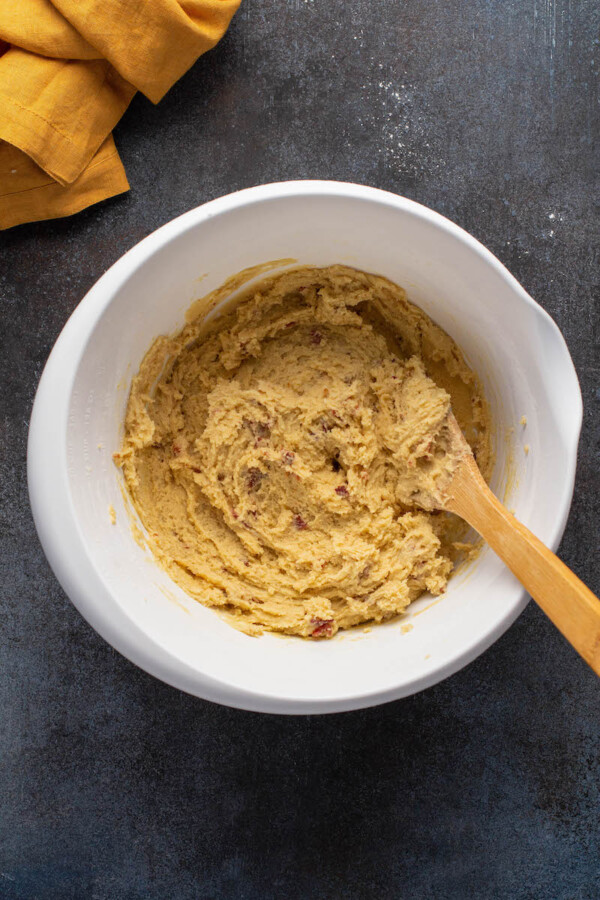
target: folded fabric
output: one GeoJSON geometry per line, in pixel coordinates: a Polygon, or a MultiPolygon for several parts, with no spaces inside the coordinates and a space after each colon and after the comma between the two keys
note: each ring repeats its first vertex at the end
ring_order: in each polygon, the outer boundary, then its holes
{"type": "Polygon", "coordinates": [[[109,135],[80,175],[72,184],[64,186],[54,180],[27,155],[10,144],[0,141],[0,230],[24,223],[71,215],[97,202],[127,191],[129,186],[125,171],[117,152],[112,135],[109,135]]]}
{"type": "Polygon", "coordinates": [[[129,188],[125,173],[110,134],[138,89],[156,104],[200,55],[215,45],[225,32],[241,0],[51,0],[0,0],[0,230],[23,222],[68,215],[129,188]]]}

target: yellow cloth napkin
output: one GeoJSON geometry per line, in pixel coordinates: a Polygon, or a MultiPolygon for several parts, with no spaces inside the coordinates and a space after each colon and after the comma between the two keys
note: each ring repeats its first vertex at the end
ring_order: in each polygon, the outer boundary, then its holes
{"type": "Polygon", "coordinates": [[[130,186],[110,133],[138,89],[156,104],[181,75],[222,37],[241,0],[0,0],[0,230],[25,222],[70,215],[94,203],[127,190],[130,186]]]}

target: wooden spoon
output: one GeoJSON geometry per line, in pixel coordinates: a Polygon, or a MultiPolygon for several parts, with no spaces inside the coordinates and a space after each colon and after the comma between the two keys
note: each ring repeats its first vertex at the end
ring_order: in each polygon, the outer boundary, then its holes
{"type": "Polygon", "coordinates": [[[549,618],[596,673],[600,676],[600,601],[569,568],[503,506],[485,483],[470,449],[452,412],[448,415],[449,453],[456,463],[449,480],[433,499],[438,507],[456,514],[467,521],[484,539],[510,569],[549,618]]]}

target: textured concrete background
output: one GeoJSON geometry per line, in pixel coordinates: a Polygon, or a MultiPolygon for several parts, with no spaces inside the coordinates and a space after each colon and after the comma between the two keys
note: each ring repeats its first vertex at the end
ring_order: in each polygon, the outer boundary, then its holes
{"type": "Polygon", "coordinates": [[[599,8],[595,0],[281,0],[246,0],[225,40],[184,78],[157,108],[138,96],[118,129],[117,140],[133,187],[129,194],[59,223],[25,226],[0,235],[2,365],[0,711],[0,897],[7,900],[214,898],[590,898],[600,897],[599,739],[600,683],[532,604],[508,634],[466,670],[419,696],[371,710],[334,716],[284,719],[229,710],[188,697],[154,680],[117,655],[85,624],[56,583],[40,550],[28,508],[25,474],[26,433],[35,387],[50,349],[74,306],[107,267],[138,240],[184,210],[234,189],[285,178],[323,177],[368,183],[412,197],[449,216],[482,240],[555,318],[565,334],[582,383],[586,411],[574,505],[560,555],[598,593],[600,359],[599,355],[599,8]]]}

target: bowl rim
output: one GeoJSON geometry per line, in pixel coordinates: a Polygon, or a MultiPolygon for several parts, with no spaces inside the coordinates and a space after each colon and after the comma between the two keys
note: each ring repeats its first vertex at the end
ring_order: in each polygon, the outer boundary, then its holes
{"type": "Polygon", "coordinates": [[[150,638],[118,605],[102,579],[80,535],[70,495],[64,437],[74,380],[94,328],[124,283],[156,252],[191,228],[234,209],[273,200],[299,196],[340,197],[369,201],[393,207],[430,223],[464,243],[497,272],[524,303],[546,322],[561,353],[575,425],[566,437],[568,464],[557,505],[558,511],[548,544],[555,551],[566,527],[574,486],[578,444],[584,412],[579,382],[565,339],[553,319],[525,290],[500,261],[474,237],[443,215],[408,198],[369,186],[326,180],[293,180],[250,187],[209,201],[166,223],[139,242],[115,262],[88,291],[68,319],[49,356],[38,385],[31,416],[27,453],[28,489],[34,521],[42,547],[57,578],[72,603],[93,628],[119,652],[148,673],[177,688],[204,699],[247,710],[285,714],[337,712],[373,706],[416,693],[450,676],[478,657],[507,630],[525,608],[529,599],[524,588],[507,609],[505,614],[491,629],[471,639],[461,652],[422,675],[391,688],[320,698],[282,697],[274,693],[244,690],[193,668],[150,638]]]}

